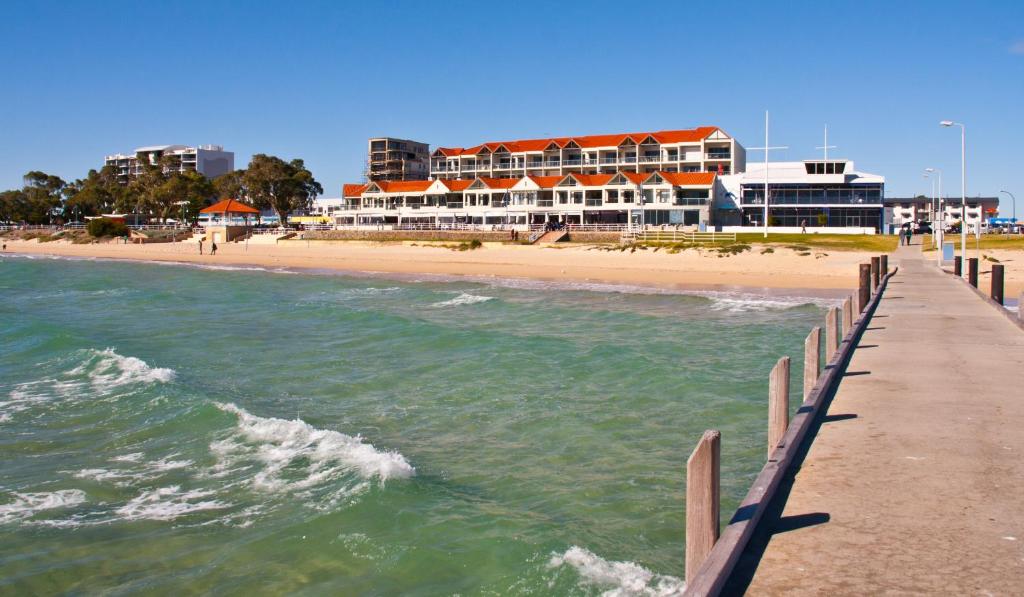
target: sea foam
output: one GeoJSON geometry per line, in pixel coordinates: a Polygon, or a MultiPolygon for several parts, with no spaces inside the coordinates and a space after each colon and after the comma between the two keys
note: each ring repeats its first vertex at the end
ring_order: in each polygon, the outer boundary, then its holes
{"type": "Polygon", "coordinates": [[[631,562],[608,561],[581,547],[572,546],[565,553],[552,555],[548,565],[553,569],[567,565],[576,571],[581,585],[601,590],[604,597],[663,597],[681,595],[685,588],[685,582],[675,577],[656,574],[641,566],[631,562]]]}
{"type": "Polygon", "coordinates": [[[492,300],[495,297],[475,295],[464,292],[449,300],[435,303],[431,306],[436,307],[446,307],[468,305],[480,303],[492,300]]]}
{"type": "Polygon", "coordinates": [[[211,449],[225,467],[240,465],[244,460],[257,460],[262,467],[253,477],[253,485],[257,488],[272,491],[284,491],[309,489],[339,478],[348,473],[354,473],[366,481],[375,478],[384,481],[393,478],[408,478],[415,474],[415,468],[398,452],[378,450],[358,436],[354,437],[335,431],[315,428],[300,419],[290,420],[256,416],[233,404],[217,403],[218,408],[239,417],[235,433],[229,438],[211,443],[211,449]]]}
{"type": "Polygon", "coordinates": [[[173,380],[176,374],[173,369],[152,367],[139,358],[120,355],[112,348],[108,348],[102,351],[92,350],[87,351],[88,355],[84,363],[70,372],[74,375],[87,374],[94,387],[101,389],[116,388],[132,384],[167,383],[173,380]]]}
{"type": "Polygon", "coordinates": [[[201,499],[213,495],[212,491],[193,490],[189,491],[182,491],[180,486],[171,486],[145,491],[118,509],[117,513],[122,519],[129,520],[147,519],[152,520],[172,520],[182,516],[205,510],[216,510],[230,507],[230,504],[215,500],[207,500],[201,499]]]}
{"type": "Polygon", "coordinates": [[[23,520],[31,517],[38,512],[74,506],[86,502],[86,495],[83,491],[74,489],[50,492],[28,493],[13,493],[14,501],[6,504],[0,504],[0,524],[23,520]]]}

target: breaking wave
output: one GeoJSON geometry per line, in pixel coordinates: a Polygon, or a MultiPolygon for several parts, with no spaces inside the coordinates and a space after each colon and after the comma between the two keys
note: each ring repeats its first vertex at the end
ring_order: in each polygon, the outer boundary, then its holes
{"type": "Polygon", "coordinates": [[[6,504],[0,504],[0,524],[23,520],[31,517],[37,513],[43,511],[70,507],[85,503],[86,495],[82,490],[73,489],[50,492],[28,493],[13,493],[14,501],[6,504]]]}
{"type": "MultiPolygon", "coordinates": [[[[415,468],[398,452],[378,450],[358,436],[352,437],[336,431],[318,429],[299,419],[289,420],[256,416],[233,404],[216,403],[217,407],[238,417],[237,427],[231,437],[211,443],[210,449],[219,460],[218,467],[221,471],[238,467],[254,461],[261,467],[253,476],[252,483],[255,488],[274,492],[314,489],[354,473],[362,480],[404,478],[415,475],[415,468]]],[[[357,485],[342,493],[349,493],[363,486],[357,485]]]]}
{"type": "Polygon", "coordinates": [[[608,561],[581,547],[573,546],[562,554],[553,554],[548,565],[551,569],[568,565],[578,574],[581,585],[601,590],[604,597],[663,597],[681,595],[685,588],[685,582],[675,577],[656,574],[638,564],[627,562],[608,561]]]}
{"type": "Polygon", "coordinates": [[[495,297],[475,295],[464,292],[449,300],[435,303],[431,306],[436,307],[446,307],[468,305],[480,303],[492,300],[495,297]]]}
{"type": "Polygon", "coordinates": [[[88,355],[84,363],[69,373],[73,375],[87,374],[93,386],[102,389],[115,388],[131,384],[168,383],[175,378],[176,373],[173,369],[152,367],[139,358],[120,355],[110,347],[102,351],[92,350],[87,351],[88,355]]]}
{"type": "Polygon", "coordinates": [[[207,500],[201,499],[211,496],[215,492],[198,490],[182,491],[180,486],[171,486],[145,491],[118,509],[117,514],[125,520],[147,519],[152,520],[173,520],[179,517],[201,511],[229,508],[230,504],[216,500],[207,500]]]}

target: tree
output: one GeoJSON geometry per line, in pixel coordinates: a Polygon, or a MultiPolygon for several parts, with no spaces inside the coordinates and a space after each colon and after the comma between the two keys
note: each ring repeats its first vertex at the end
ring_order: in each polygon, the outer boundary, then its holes
{"type": "Polygon", "coordinates": [[[222,199],[249,200],[248,194],[248,190],[245,185],[246,169],[239,169],[222,175],[214,179],[213,183],[217,192],[217,198],[222,199]]]}
{"type": "Polygon", "coordinates": [[[29,212],[28,205],[28,199],[23,190],[7,190],[0,193],[0,222],[5,222],[9,223],[25,221],[29,212]]]}
{"type": "Polygon", "coordinates": [[[117,182],[116,169],[113,165],[106,165],[101,171],[90,170],[85,179],[79,179],[67,185],[64,190],[65,199],[64,206],[66,218],[78,220],[81,216],[92,216],[115,210],[118,199],[126,193],[126,187],[117,182]]]}
{"type": "Polygon", "coordinates": [[[297,158],[288,163],[278,157],[261,154],[255,154],[252,159],[242,178],[243,183],[256,207],[273,209],[277,214],[282,225],[286,224],[288,215],[293,211],[309,207],[316,196],[323,193],[323,188],[315,179],[310,171],[305,168],[303,160],[297,158]]]}
{"type": "Polygon", "coordinates": [[[199,210],[211,199],[217,195],[217,190],[212,181],[195,171],[188,171],[181,173],[174,173],[169,177],[159,195],[161,199],[161,217],[164,221],[169,215],[182,216],[185,220],[194,221],[198,216],[199,210]]]}
{"type": "Polygon", "coordinates": [[[63,191],[66,186],[66,182],[58,176],[50,175],[40,171],[30,171],[23,178],[24,183],[23,192],[27,200],[27,213],[22,218],[31,224],[43,224],[50,223],[54,215],[59,216],[62,212],[61,208],[63,196],[63,191]]]}

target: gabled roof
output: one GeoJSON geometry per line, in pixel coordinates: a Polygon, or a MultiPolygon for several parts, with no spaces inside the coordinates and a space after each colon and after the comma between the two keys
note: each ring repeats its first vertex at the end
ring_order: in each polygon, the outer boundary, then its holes
{"type": "Polygon", "coordinates": [[[363,191],[367,188],[368,184],[343,184],[343,197],[357,197],[361,195],[363,191]]]}
{"type": "Polygon", "coordinates": [[[614,174],[589,174],[571,173],[562,178],[573,177],[582,186],[603,186],[614,177],[614,174]]]}
{"type": "Polygon", "coordinates": [[[542,151],[553,144],[560,148],[564,148],[572,143],[582,148],[615,147],[625,142],[632,144],[652,138],[659,143],[668,144],[690,142],[698,142],[710,136],[720,128],[712,126],[703,126],[690,129],[649,132],[541,138],[499,142],[489,142],[468,148],[439,148],[433,153],[446,156],[473,155],[485,148],[492,152],[502,146],[513,152],[542,151]]]}
{"type": "Polygon", "coordinates": [[[500,178],[480,177],[477,179],[490,189],[507,189],[512,187],[520,180],[516,178],[500,178]]]}
{"type": "Polygon", "coordinates": [[[454,193],[465,190],[475,181],[468,179],[440,179],[437,181],[454,193]]]}
{"type": "Polygon", "coordinates": [[[426,191],[434,181],[427,180],[425,181],[381,181],[374,183],[383,193],[412,192],[419,192],[426,191]]]}
{"type": "Polygon", "coordinates": [[[225,199],[201,210],[200,213],[225,213],[248,214],[260,214],[259,210],[234,199],[225,199]]]}
{"type": "Polygon", "coordinates": [[[636,184],[641,184],[649,177],[649,173],[640,173],[629,171],[620,171],[619,173],[623,175],[633,183],[636,184]]]}
{"type": "Polygon", "coordinates": [[[716,173],[712,172],[657,172],[663,179],[674,186],[711,186],[715,182],[716,173]]]}
{"type": "Polygon", "coordinates": [[[565,177],[563,176],[531,176],[533,175],[525,177],[537,184],[539,188],[547,189],[554,188],[555,185],[565,177]]]}

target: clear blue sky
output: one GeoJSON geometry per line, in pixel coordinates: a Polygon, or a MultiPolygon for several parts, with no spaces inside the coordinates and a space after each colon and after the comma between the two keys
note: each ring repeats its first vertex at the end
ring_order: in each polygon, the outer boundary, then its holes
{"type": "Polygon", "coordinates": [[[1024,128],[1024,2],[822,2],[734,3],[388,2],[93,2],[8,2],[0,26],[3,90],[0,94],[0,189],[20,186],[22,173],[37,168],[71,180],[102,164],[103,155],[158,143],[221,144],[236,153],[236,167],[244,166],[253,152],[304,158],[330,197],[340,195],[340,184],[359,180],[369,135],[394,135],[440,145],[466,146],[488,140],[718,125],[749,147],[762,145],[764,109],[772,111],[772,143],[790,147],[772,159],[816,158],[826,122],[835,154],[855,160],[860,169],[886,175],[889,196],[931,192],[920,171],[929,166],[945,170],[944,190],[959,193],[959,134],[937,126],[941,118],[968,124],[968,195],[993,195],[1006,188],[1019,197],[1024,215],[1024,175],[1020,157],[1024,128]]]}

